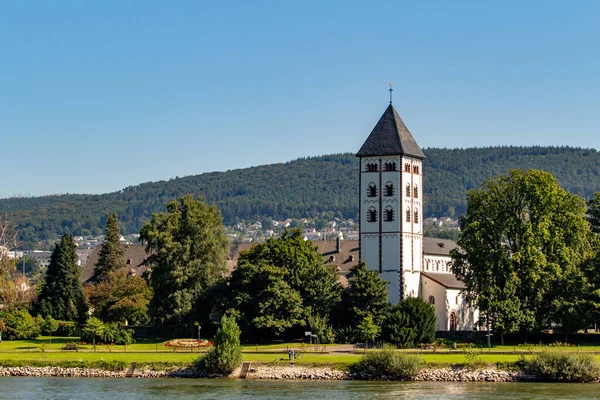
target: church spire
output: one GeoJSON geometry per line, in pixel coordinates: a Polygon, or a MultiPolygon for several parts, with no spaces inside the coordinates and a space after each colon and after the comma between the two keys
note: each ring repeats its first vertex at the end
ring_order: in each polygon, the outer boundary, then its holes
{"type": "Polygon", "coordinates": [[[391,103],[385,111],[367,139],[362,146],[356,156],[359,157],[378,156],[395,155],[405,155],[419,159],[423,159],[426,157],[391,103]]]}

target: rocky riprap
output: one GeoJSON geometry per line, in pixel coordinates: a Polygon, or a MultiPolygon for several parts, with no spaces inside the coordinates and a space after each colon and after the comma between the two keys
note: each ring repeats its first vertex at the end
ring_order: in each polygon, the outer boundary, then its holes
{"type": "MultiPolygon", "coordinates": [[[[98,369],[74,368],[52,367],[0,367],[0,377],[18,376],[23,377],[85,377],[89,378],[93,377],[110,378],[123,378],[127,375],[125,371],[116,372],[98,369]]],[[[185,368],[173,370],[165,371],[141,370],[136,370],[134,374],[134,378],[199,378],[203,377],[208,378],[218,378],[224,376],[216,374],[209,374],[195,368],[185,368]]]]}
{"type": "Polygon", "coordinates": [[[275,379],[298,380],[341,380],[348,379],[348,373],[334,369],[330,367],[315,367],[292,365],[273,366],[265,365],[252,366],[248,374],[248,379],[275,379]]]}
{"type": "MultiPolygon", "coordinates": [[[[248,379],[301,380],[393,380],[395,378],[382,375],[371,375],[345,372],[329,367],[324,367],[293,365],[282,365],[276,366],[259,364],[252,366],[248,374],[248,379]]],[[[507,371],[494,369],[476,370],[440,368],[424,370],[410,380],[419,381],[486,382],[535,381],[535,377],[529,376],[521,372],[507,371]]],[[[80,377],[125,378],[125,371],[116,372],[97,369],[50,367],[0,367],[0,377],[14,376],[29,377],[80,377]]],[[[215,374],[210,374],[192,367],[163,371],[158,371],[141,369],[135,371],[134,378],[222,378],[226,376],[215,374]]]]}
{"type": "Polygon", "coordinates": [[[444,381],[467,382],[508,382],[532,380],[532,378],[520,372],[491,369],[478,370],[458,369],[428,369],[420,372],[413,380],[418,381],[444,381]]]}
{"type": "MultiPolygon", "coordinates": [[[[328,367],[280,366],[275,366],[259,365],[251,368],[247,378],[252,379],[270,379],[301,380],[393,380],[396,378],[383,375],[371,375],[359,373],[351,373],[338,370],[328,367]]],[[[428,369],[421,371],[416,377],[406,380],[423,381],[443,381],[466,382],[503,382],[526,381],[534,380],[534,378],[526,375],[521,372],[517,372],[491,369],[479,370],[457,369],[449,369],[441,368],[439,369],[428,369]]]]}
{"type": "Polygon", "coordinates": [[[75,368],[51,367],[0,367],[0,376],[3,377],[13,376],[32,377],[43,377],[47,376],[68,377],[98,377],[111,378],[124,377],[126,372],[116,372],[97,369],[75,368]]]}

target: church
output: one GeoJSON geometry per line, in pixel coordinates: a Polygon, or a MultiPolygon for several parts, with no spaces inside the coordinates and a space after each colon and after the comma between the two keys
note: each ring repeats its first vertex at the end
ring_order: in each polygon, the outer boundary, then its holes
{"type": "Polygon", "coordinates": [[[390,98],[389,105],[356,155],[360,159],[359,186],[359,213],[360,217],[359,240],[359,257],[370,270],[376,270],[382,278],[389,282],[388,290],[389,302],[396,304],[405,298],[418,296],[434,306],[437,320],[436,331],[474,330],[478,319],[478,311],[467,304],[459,293],[466,286],[452,274],[450,251],[457,247],[453,241],[423,236],[423,163],[426,157],[394,107],[390,98]]]}

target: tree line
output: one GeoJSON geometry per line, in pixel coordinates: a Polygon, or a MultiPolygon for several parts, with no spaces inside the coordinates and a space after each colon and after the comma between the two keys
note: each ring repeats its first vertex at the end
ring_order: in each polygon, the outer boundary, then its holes
{"type": "Polygon", "coordinates": [[[151,325],[161,332],[187,337],[194,334],[199,324],[208,333],[215,330],[219,321],[235,321],[244,339],[255,341],[297,337],[307,330],[316,335],[321,343],[340,342],[372,341],[380,337],[403,346],[411,346],[420,341],[433,341],[435,320],[433,307],[419,299],[410,299],[393,308],[387,301],[387,282],[360,262],[351,269],[352,278],[347,286],[342,285],[334,264],[324,263],[316,245],[303,239],[301,230],[286,230],[278,239],[272,238],[241,253],[236,267],[227,276],[226,263],[229,247],[218,208],[190,195],[166,203],[166,211],[154,214],[140,232],[140,239],[146,247],[149,273],[142,277],[129,275],[125,263],[123,248],[119,242],[119,220],[116,212],[107,216],[106,237],[91,279],[83,287],[75,260],[75,248],[71,234],[64,234],[56,244],[44,279],[29,302],[6,302],[0,312],[0,330],[5,330],[11,339],[34,337],[42,332],[52,334],[62,327],[78,327],[82,339],[95,345],[98,341],[122,343],[130,343],[133,338],[126,325],[151,325]]]}
{"type": "MultiPolygon", "coordinates": [[[[218,206],[226,226],[231,226],[242,221],[255,221],[268,217],[279,220],[305,217],[314,218],[328,213],[335,216],[356,219],[358,211],[358,160],[352,153],[298,159],[290,162],[172,179],[168,181],[151,182],[129,187],[117,192],[100,195],[79,195],[71,194],[26,198],[0,199],[0,214],[8,213],[9,218],[17,223],[21,242],[31,249],[38,241],[49,240],[54,241],[65,232],[74,235],[100,235],[106,222],[106,215],[112,211],[120,215],[122,233],[139,232],[143,225],[170,200],[190,193],[204,198],[207,203],[218,206]]],[[[513,168],[545,170],[553,174],[567,191],[590,200],[600,188],[600,155],[596,150],[565,147],[490,147],[463,149],[423,149],[427,158],[424,163],[424,216],[457,216],[465,214],[467,208],[466,191],[477,187],[488,178],[504,174],[513,168]]]]}

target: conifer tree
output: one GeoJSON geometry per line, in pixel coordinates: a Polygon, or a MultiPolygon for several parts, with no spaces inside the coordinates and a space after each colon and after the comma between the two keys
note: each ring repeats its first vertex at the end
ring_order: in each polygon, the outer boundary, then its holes
{"type": "Polygon", "coordinates": [[[60,242],[56,243],[46,274],[45,282],[39,297],[38,308],[39,313],[45,316],[50,316],[55,319],[82,322],[86,320],[88,308],[79,279],[80,272],[76,262],[76,246],[70,234],[64,234],[60,242]]]}
{"type": "Polygon", "coordinates": [[[95,266],[93,275],[91,279],[93,283],[101,283],[108,279],[113,272],[125,267],[124,250],[120,243],[120,235],[119,218],[117,213],[110,213],[107,217],[105,236],[104,242],[100,251],[97,264],[95,266]]]}

